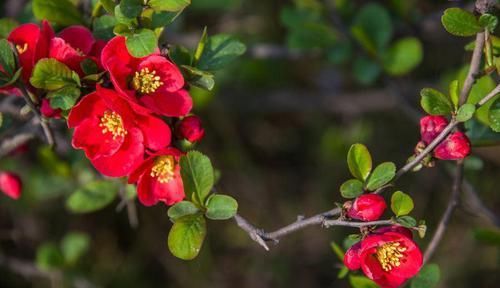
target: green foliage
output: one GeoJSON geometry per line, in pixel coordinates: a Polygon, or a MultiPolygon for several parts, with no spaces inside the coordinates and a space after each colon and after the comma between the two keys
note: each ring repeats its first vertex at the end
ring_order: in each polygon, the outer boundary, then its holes
{"type": "Polygon", "coordinates": [[[369,177],[367,181],[366,188],[370,191],[374,191],[390,182],[394,177],[396,173],[396,167],[394,163],[390,162],[385,162],[380,164],[375,168],[373,172],[369,177]]]}
{"type": "Polygon", "coordinates": [[[64,258],[59,249],[54,243],[43,243],[37,250],[36,255],[36,259],[35,261],[37,268],[43,271],[49,271],[61,267],[64,263],[64,258]]]}
{"type": "Polygon", "coordinates": [[[170,219],[174,221],[179,218],[188,215],[190,215],[198,213],[199,211],[198,207],[193,203],[189,201],[181,201],[172,206],[168,209],[168,215],[170,219]]]}
{"type": "Polygon", "coordinates": [[[490,107],[488,117],[490,124],[491,129],[496,132],[500,132],[500,98],[499,98],[495,100],[495,101],[490,107]]]}
{"type": "Polygon", "coordinates": [[[76,232],[67,234],[62,240],[61,245],[62,256],[63,254],[64,259],[67,264],[72,265],[76,263],[89,249],[90,243],[90,239],[87,234],[76,232]]]}
{"type": "Polygon", "coordinates": [[[420,103],[425,112],[431,115],[450,115],[453,109],[452,104],[448,97],[436,90],[431,88],[425,88],[421,90],[421,101],[420,103]]]}
{"type": "Polygon", "coordinates": [[[207,42],[204,47],[203,51],[199,59],[196,67],[202,70],[212,71],[217,70],[222,68],[234,60],[238,57],[245,53],[246,49],[245,45],[231,36],[223,34],[220,34],[209,37],[207,42]]]}
{"type": "Polygon", "coordinates": [[[346,181],[341,185],[340,190],[342,197],[350,199],[355,198],[362,194],[363,194],[363,182],[357,179],[351,179],[346,181]]]}
{"type": "Polygon", "coordinates": [[[361,240],[361,236],[358,234],[351,234],[344,238],[343,242],[343,246],[345,250],[347,250],[355,244],[357,243],[361,240]]]}
{"type": "Polygon", "coordinates": [[[170,24],[179,16],[182,11],[177,12],[173,12],[161,11],[162,12],[157,12],[153,13],[151,21],[151,24],[152,28],[158,28],[166,26],[170,24]]]}
{"type": "Polygon", "coordinates": [[[99,0],[103,7],[108,13],[113,14],[114,14],[115,8],[117,5],[115,1],[113,0],[99,0]]]}
{"type": "Polygon", "coordinates": [[[500,133],[496,133],[489,127],[478,121],[474,119],[465,122],[466,133],[473,146],[481,146],[496,145],[500,143],[500,133]]]}
{"type": "Polygon", "coordinates": [[[7,38],[11,31],[19,25],[19,24],[16,20],[8,18],[3,18],[1,19],[0,20],[0,38],[7,38]]]}
{"type": "Polygon", "coordinates": [[[181,65],[181,69],[186,79],[190,84],[195,86],[206,90],[211,91],[215,85],[214,75],[212,73],[200,70],[196,68],[189,66],[185,65],[181,65]]]}
{"type": "Polygon", "coordinates": [[[35,66],[31,77],[30,82],[35,88],[50,90],[55,90],[60,89],[68,85],[72,86],[76,85],[80,86],[79,76],[73,71],[64,64],[54,59],[49,59],[47,58],[39,60],[35,66]]]}
{"type": "Polygon", "coordinates": [[[138,29],[132,33],[127,35],[126,44],[127,48],[132,56],[140,58],[149,55],[154,52],[157,47],[157,38],[155,34],[152,30],[148,29],[138,29]]]}
{"type": "Polygon", "coordinates": [[[491,14],[486,14],[488,13],[481,15],[478,21],[479,25],[484,28],[490,31],[490,32],[494,32],[494,31],[498,24],[498,18],[495,16],[491,14]]]}
{"type": "Polygon", "coordinates": [[[128,18],[134,18],[140,15],[142,11],[143,8],[142,3],[143,5],[143,0],[121,0],[120,3],[120,9],[124,16],[128,18]]]}
{"type": "Polygon", "coordinates": [[[389,13],[383,6],[375,3],[371,3],[362,7],[362,9],[356,14],[351,31],[354,37],[367,52],[375,54],[385,48],[392,36],[393,29],[389,13]]]}
{"type": "Polygon", "coordinates": [[[206,221],[202,214],[185,215],[177,219],[171,229],[168,236],[168,247],[172,254],[177,257],[184,260],[189,260],[193,259],[198,255],[204,240],[206,233],[206,221]]]}
{"type": "Polygon", "coordinates": [[[417,222],[414,218],[410,216],[403,216],[395,218],[396,222],[405,227],[410,228],[415,227],[417,224],[417,222]]]}
{"type": "Polygon", "coordinates": [[[67,209],[74,213],[88,213],[96,211],[101,209],[105,207],[111,203],[115,198],[118,192],[118,188],[115,182],[113,182],[102,180],[97,181],[89,182],[77,190],[67,199],[66,204],[67,209]]]}
{"type": "Polygon", "coordinates": [[[413,209],[414,207],[413,201],[411,197],[401,191],[398,191],[394,192],[391,198],[391,209],[397,217],[409,214],[413,209]]]}
{"type": "Polygon", "coordinates": [[[337,257],[340,261],[343,261],[344,257],[344,252],[342,248],[339,245],[332,241],[330,244],[331,247],[333,251],[337,257]]]}
{"type": "Polygon", "coordinates": [[[102,15],[104,16],[99,17],[94,20],[93,29],[93,33],[95,37],[100,39],[107,40],[108,40],[114,37],[113,29],[117,23],[116,19],[114,16],[106,15],[102,15]]]}
{"type": "Polygon", "coordinates": [[[449,8],[445,10],[443,15],[441,21],[445,29],[450,33],[456,36],[472,36],[483,30],[475,16],[470,12],[460,8],[455,7],[453,8],[449,8]]]}
{"type": "Polygon", "coordinates": [[[474,114],[476,109],[475,105],[471,104],[464,104],[458,109],[456,117],[457,121],[462,122],[468,121],[468,120],[472,118],[474,114]]]}
{"type": "Polygon", "coordinates": [[[349,278],[350,285],[354,288],[377,288],[380,287],[371,280],[366,277],[362,276],[350,275],[349,278]]]}
{"type": "Polygon", "coordinates": [[[210,160],[208,157],[197,151],[190,151],[186,155],[181,157],[180,163],[181,169],[181,175],[183,180],[185,192],[188,198],[199,205],[203,205],[207,196],[209,195],[214,184],[214,174],[212,165],[210,160]]]}
{"type": "Polygon", "coordinates": [[[84,22],[80,12],[78,10],[71,0],[33,0],[32,4],[33,14],[39,21],[44,19],[58,24],[64,26],[68,26],[78,24],[83,24],[84,22]]]}
{"type": "Polygon", "coordinates": [[[238,205],[237,201],[233,198],[226,195],[214,194],[209,197],[206,204],[207,212],[206,210],[205,216],[210,219],[215,220],[226,220],[232,218],[237,213],[238,205]]]}
{"type": "Polygon", "coordinates": [[[50,106],[53,108],[59,108],[63,110],[68,110],[72,108],[76,103],[76,102],[80,96],[81,92],[79,88],[75,86],[66,86],[62,88],[48,93],[47,92],[47,97],[50,102],[50,106]]]}
{"type": "Polygon", "coordinates": [[[0,72],[2,74],[7,73],[7,76],[12,76],[15,72],[16,66],[16,62],[15,57],[10,44],[6,39],[0,39],[0,64],[1,66],[5,72],[1,71],[0,72]]]}
{"type": "Polygon", "coordinates": [[[474,238],[478,241],[483,243],[489,245],[500,247],[500,230],[497,228],[479,228],[474,230],[474,238]]]}
{"type": "Polygon", "coordinates": [[[458,107],[459,97],[459,84],[458,80],[453,80],[455,81],[450,82],[449,89],[449,93],[451,102],[452,102],[455,109],[458,107]]]}
{"type": "Polygon", "coordinates": [[[412,279],[411,284],[411,288],[429,288],[436,287],[439,281],[440,277],[440,269],[438,265],[436,264],[427,264],[420,270],[419,274],[412,279]]]}
{"type": "Polygon", "coordinates": [[[420,42],[417,38],[411,37],[407,37],[399,40],[393,44],[391,46],[383,56],[383,62],[384,68],[388,74],[393,75],[400,75],[405,74],[412,70],[422,61],[423,55],[422,46],[420,42]]]}
{"type": "Polygon", "coordinates": [[[379,76],[381,72],[381,67],[373,60],[365,56],[360,56],[355,59],[353,66],[353,74],[358,82],[362,84],[367,85],[371,84],[376,81],[379,76]]]}
{"type": "Polygon", "coordinates": [[[352,175],[358,179],[363,181],[367,179],[371,171],[372,167],[372,159],[370,154],[366,146],[358,143],[359,144],[353,144],[349,150],[347,157],[347,161],[349,169],[352,175]]]}
{"type": "Polygon", "coordinates": [[[191,3],[191,0],[149,0],[148,5],[157,11],[167,11],[174,12],[182,10],[191,3]]]}

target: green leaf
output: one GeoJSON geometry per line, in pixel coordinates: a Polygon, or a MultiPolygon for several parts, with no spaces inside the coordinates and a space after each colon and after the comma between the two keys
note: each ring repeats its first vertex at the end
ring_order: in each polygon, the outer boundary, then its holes
{"type": "Polygon", "coordinates": [[[438,265],[436,264],[427,264],[421,269],[419,273],[411,282],[411,288],[429,288],[436,287],[439,281],[440,277],[440,269],[438,265]]]}
{"type": "Polygon", "coordinates": [[[212,71],[217,70],[222,68],[234,60],[241,55],[245,53],[246,49],[245,45],[231,36],[223,34],[213,36],[209,37],[202,54],[196,66],[198,68],[202,70],[212,71]]]}
{"type": "Polygon", "coordinates": [[[497,98],[490,107],[489,113],[488,116],[490,124],[491,129],[496,132],[500,132],[500,98],[497,98]]]}
{"type": "Polygon", "coordinates": [[[155,34],[152,30],[146,29],[138,29],[135,33],[128,36],[126,41],[126,45],[131,55],[138,58],[147,56],[154,52],[157,47],[157,39],[155,34]]]}
{"type": "Polygon", "coordinates": [[[36,260],[35,260],[37,268],[43,271],[49,271],[61,267],[64,263],[64,259],[60,251],[57,246],[53,243],[45,243],[41,245],[41,246],[37,248],[36,256],[36,260]]]}
{"type": "Polygon", "coordinates": [[[399,217],[400,216],[407,215],[413,210],[414,206],[412,198],[408,195],[404,193],[401,191],[397,191],[395,192],[394,192],[391,198],[391,208],[395,215],[399,217]]]}
{"type": "Polygon", "coordinates": [[[348,275],[349,271],[349,270],[346,266],[342,266],[342,267],[339,271],[337,275],[338,280],[339,279],[342,279],[346,277],[348,275]]]}
{"type": "Polygon", "coordinates": [[[0,38],[7,38],[8,36],[14,28],[16,28],[19,24],[16,20],[8,18],[4,18],[0,19],[0,38]]]}
{"type": "Polygon", "coordinates": [[[392,37],[393,29],[389,13],[382,5],[373,3],[364,6],[356,15],[351,30],[356,40],[369,52],[374,54],[378,51],[381,51],[388,43],[391,37],[392,37]]]}
{"type": "Polygon", "coordinates": [[[1,39],[0,42],[0,64],[4,71],[8,73],[9,77],[13,75],[16,67],[16,64],[14,54],[12,50],[11,45],[6,39],[1,39]]]}
{"type": "Polygon", "coordinates": [[[73,3],[69,0],[33,0],[32,5],[33,13],[35,17],[39,20],[47,20],[58,24],[62,26],[68,26],[76,24],[83,24],[84,22],[81,14],[73,3]]]}
{"type": "Polygon", "coordinates": [[[144,0],[121,0],[120,3],[120,9],[124,16],[128,18],[134,18],[140,15],[142,11],[143,5],[142,7],[143,1],[144,0]]]}
{"type": "Polygon", "coordinates": [[[225,195],[218,194],[214,194],[208,198],[206,206],[207,210],[205,215],[208,219],[217,220],[224,220],[232,218],[237,213],[238,205],[237,201],[233,198],[229,196],[225,195]]]}
{"type": "Polygon", "coordinates": [[[115,2],[115,0],[99,0],[102,5],[103,8],[110,14],[114,14],[115,8],[118,5],[115,2]]]}
{"type": "Polygon", "coordinates": [[[84,233],[73,232],[66,235],[63,239],[61,243],[61,249],[66,263],[72,265],[76,263],[89,249],[90,239],[88,235],[84,233]]]}
{"type": "Polygon", "coordinates": [[[71,70],[64,64],[54,59],[49,59],[45,58],[38,61],[34,68],[30,81],[31,84],[36,88],[50,90],[56,90],[68,85],[74,85],[78,84],[79,78],[77,82],[76,80],[78,76],[75,72],[71,70]]]}
{"type": "Polygon", "coordinates": [[[196,49],[194,55],[194,60],[193,64],[196,65],[201,57],[205,47],[208,40],[207,29],[206,25],[205,28],[203,30],[202,35],[199,41],[196,49]]]}
{"type": "Polygon", "coordinates": [[[445,95],[438,91],[434,89],[430,88],[425,88],[421,90],[421,101],[420,103],[422,107],[428,114],[435,115],[446,115],[451,114],[452,110],[452,105],[449,99],[445,95]]]}
{"type": "Polygon", "coordinates": [[[189,215],[195,214],[199,212],[199,210],[196,206],[196,205],[189,201],[181,201],[172,206],[168,209],[168,215],[170,219],[175,221],[177,219],[184,216],[189,215]]]}
{"type": "Polygon", "coordinates": [[[333,251],[336,255],[339,260],[342,261],[343,261],[344,257],[344,252],[342,248],[339,245],[332,241],[330,244],[333,251]]]}
{"type": "Polygon", "coordinates": [[[182,10],[186,7],[191,3],[191,0],[150,0],[148,4],[151,7],[156,11],[169,11],[174,12],[182,10]]]}
{"type": "Polygon", "coordinates": [[[458,107],[459,97],[459,84],[458,80],[453,80],[455,81],[450,82],[449,89],[449,93],[451,101],[456,109],[458,107]]]}
{"type": "Polygon", "coordinates": [[[118,190],[116,183],[108,181],[100,180],[88,183],[79,189],[75,192],[67,199],[66,204],[67,209],[74,213],[87,213],[96,211],[101,209],[105,207],[111,203],[115,198],[117,194],[118,190]]]}
{"type": "Polygon", "coordinates": [[[457,121],[462,122],[468,121],[468,120],[472,118],[475,112],[476,108],[474,104],[469,104],[469,103],[461,106],[458,111],[456,117],[457,121]]]}
{"type": "Polygon", "coordinates": [[[351,234],[344,238],[343,242],[343,246],[345,250],[347,250],[355,244],[357,243],[361,240],[361,236],[358,234],[351,234]]]}
{"type": "Polygon", "coordinates": [[[352,288],[378,288],[379,286],[374,282],[366,277],[362,276],[350,275],[349,278],[350,286],[351,284],[352,288]]]}
{"type": "Polygon", "coordinates": [[[80,64],[80,66],[85,75],[90,75],[97,74],[99,71],[99,69],[95,61],[89,58],[85,58],[80,64]]]}
{"type": "Polygon", "coordinates": [[[135,18],[129,18],[124,15],[121,9],[121,5],[116,5],[114,11],[114,15],[116,19],[116,20],[119,24],[123,24],[127,26],[132,28],[137,26],[137,19],[135,18]]]}
{"type": "Polygon", "coordinates": [[[396,173],[396,167],[394,163],[390,162],[384,162],[376,167],[373,172],[369,177],[367,181],[366,188],[370,191],[374,191],[379,188],[390,182],[394,177],[396,173]]]}
{"type": "Polygon", "coordinates": [[[359,144],[353,144],[350,148],[348,152],[347,159],[348,166],[351,173],[354,177],[358,179],[363,181],[367,179],[371,171],[372,167],[372,159],[370,154],[366,146],[358,143],[359,144]]]}
{"type": "Polygon", "coordinates": [[[365,85],[369,85],[374,83],[377,79],[381,72],[381,68],[379,64],[367,57],[361,56],[354,59],[353,70],[353,74],[359,83],[365,85]]]}
{"type": "Polygon", "coordinates": [[[198,255],[204,240],[206,233],[206,221],[202,214],[195,214],[193,215],[187,215],[177,219],[170,231],[168,237],[168,245],[169,249],[174,256],[184,260],[189,260],[193,259],[198,255]]]}
{"type": "Polygon", "coordinates": [[[208,72],[202,71],[193,67],[184,65],[181,65],[182,70],[186,76],[186,79],[190,84],[203,89],[210,91],[212,90],[215,84],[214,76],[213,74],[208,72]]]}
{"type": "Polygon", "coordinates": [[[214,184],[214,174],[212,165],[208,157],[197,151],[190,151],[186,155],[181,157],[180,163],[181,167],[181,175],[183,180],[185,192],[189,199],[201,205],[204,203],[206,198],[209,194],[214,184]]]}
{"type": "Polygon", "coordinates": [[[66,86],[58,90],[49,92],[47,95],[50,101],[50,106],[55,109],[59,108],[63,110],[68,110],[72,108],[76,103],[79,97],[81,92],[79,88],[75,86],[66,86]]]}
{"type": "Polygon", "coordinates": [[[488,245],[490,245],[500,247],[500,230],[497,228],[479,228],[474,230],[474,237],[476,240],[488,245]]]}
{"type": "Polygon", "coordinates": [[[342,197],[349,199],[355,198],[362,194],[363,194],[363,182],[357,179],[351,179],[346,181],[341,185],[340,190],[342,197]]]}
{"type": "Polygon", "coordinates": [[[94,20],[93,29],[93,33],[95,37],[104,40],[108,40],[114,37],[115,36],[113,32],[114,27],[117,23],[116,18],[113,16],[108,15],[104,15],[100,17],[99,17],[94,20]]]}
{"type": "Polygon", "coordinates": [[[472,119],[464,123],[467,132],[466,133],[473,146],[487,146],[496,145],[500,144],[500,133],[496,133],[489,127],[478,121],[474,119],[472,119]]]}
{"type": "Polygon", "coordinates": [[[456,36],[472,36],[482,31],[482,27],[479,24],[475,16],[471,12],[464,10],[460,8],[455,7],[453,8],[449,8],[445,10],[443,16],[441,17],[441,21],[445,29],[450,33],[456,36]]]}
{"type": "Polygon", "coordinates": [[[417,38],[411,37],[407,37],[399,40],[391,46],[383,56],[383,64],[384,68],[389,74],[394,75],[401,75],[407,73],[416,67],[422,60],[423,56],[423,52],[421,42],[417,38]]]}
{"type": "Polygon", "coordinates": [[[313,22],[306,22],[299,26],[294,28],[288,33],[287,38],[287,45],[290,49],[295,50],[325,49],[332,47],[336,42],[338,37],[337,34],[338,34],[332,27],[328,25],[323,23],[313,22]]]}
{"type": "Polygon", "coordinates": [[[396,218],[396,222],[405,227],[410,228],[414,227],[417,225],[417,221],[412,217],[410,216],[405,215],[407,216],[403,216],[396,218]]]}
{"type": "Polygon", "coordinates": [[[490,31],[490,32],[494,32],[495,29],[498,24],[498,18],[495,16],[491,14],[486,14],[488,13],[481,15],[478,22],[480,26],[490,31]]]}
{"type": "Polygon", "coordinates": [[[160,28],[166,26],[170,24],[179,16],[182,11],[174,12],[168,12],[165,11],[161,12],[157,12],[153,13],[152,17],[152,21],[151,24],[152,28],[160,28]]]}
{"type": "Polygon", "coordinates": [[[186,48],[182,46],[176,45],[169,51],[169,55],[174,62],[179,66],[183,65],[187,66],[191,66],[192,62],[192,57],[190,51],[186,48]]]}

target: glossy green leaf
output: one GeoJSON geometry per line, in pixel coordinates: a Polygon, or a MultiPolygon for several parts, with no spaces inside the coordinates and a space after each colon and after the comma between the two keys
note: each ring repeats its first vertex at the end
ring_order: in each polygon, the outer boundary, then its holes
{"type": "Polygon", "coordinates": [[[452,8],[449,8],[445,10],[443,15],[441,21],[445,29],[450,33],[456,36],[472,36],[482,31],[482,27],[479,25],[478,21],[474,15],[470,12],[460,8],[456,7],[452,8]]]}
{"type": "Polygon", "coordinates": [[[396,167],[394,163],[390,162],[384,162],[377,166],[369,177],[367,181],[366,188],[370,191],[374,191],[379,188],[390,182],[394,177],[396,173],[396,167]]]}
{"type": "Polygon", "coordinates": [[[65,262],[71,265],[76,263],[89,249],[90,243],[90,239],[88,235],[84,233],[74,232],[66,234],[61,243],[61,248],[63,256],[64,256],[65,262]]]}
{"type": "Polygon", "coordinates": [[[172,206],[168,209],[168,215],[170,219],[175,221],[177,219],[184,216],[189,215],[195,214],[199,212],[199,210],[196,206],[196,205],[189,201],[181,201],[172,206]]]}
{"type": "Polygon", "coordinates": [[[453,110],[451,101],[449,100],[447,96],[436,90],[431,88],[425,88],[421,90],[421,99],[420,103],[425,112],[432,115],[447,115],[451,114],[452,110],[453,110]]]}
{"type": "Polygon", "coordinates": [[[96,38],[104,40],[108,40],[114,37],[115,36],[113,32],[114,27],[117,23],[116,19],[114,16],[106,15],[102,15],[104,16],[99,17],[94,20],[93,29],[93,33],[96,38]]]}
{"type": "Polygon", "coordinates": [[[363,194],[363,182],[357,179],[351,179],[346,181],[340,186],[340,190],[342,197],[349,199],[355,198],[362,194],[363,194]]]}
{"type": "Polygon", "coordinates": [[[423,51],[421,42],[417,38],[411,37],[407,37],[399,40],[391,46],[383,56],[383,64],[385,71],[391,75],[400,75],[405,74],[409,72],[421,63],[423,56],[423,51]]]}
{"type": "Polygon", "coordinates": [[[174,12],[163,11],[161,12],[157,12],[153,13],[151,23],[152,28],[160,28],[166,26],[170,24],[179,16],[182,11],[174,12]]]}
{"type": "Polygon", "coordinates": [[[197,151],[190,151],[186,155],[181,157],[180,163],[181,167],[181,174],[184,185],[185,193],[189,199],[201,205],[205,202],[206,197],[208,196],[214,184],[214,174],[212,165],[210,160],[208,157],[197,151]]]}
{"type": "Polygon", "coordinates": [[[43,244],[37,248],[36,255],[36,260],[35,260],[37,268],[43,271],[50,271],[61,267],[64,263],[64,259],[62,254],[58,247],[53,243],[48,242],[43,244]]]}
{"type": "Polygon", "coordinates": [[[202,214],[195,214],[193,215],[187,215],[177,219],[171,229],[168,236],[168,247],[172,254],[177,257],[184,260],[189,260],[193,259],[198,255],[204,240],[206,233],[206,221],[202,214]]]}
{"type": "Polygon", "coordinates": [[[105,207],[111,203],[115,198],[117,194],[118,190],[116,183],[108,181],[102,180],[90,182],[80,188],[76,191],[67,199],[66,204],[67,209],[74,213],[87,213],[96,211],[101,209],[105,207]]]}
{"type": "Polygon", "coordinates": [[[344,257],[344,253],[345,253],[341,247],[336,243],[332,241],[330,244],[331,247],[333,251],[337,257],[340,261],[343,261],[344,257]]]}
{"type": "Polygon", "coordinates": [[[379,287],[376,283],[364,276],[362,276],[350,275],[349,278],[350,286],[351,284],[352,288],[377,288],[379,287]]]}
{"type": "Polygon", "coordinates": [[[121,11],[125,17],[130,18],[134,18],[140,15],[142,11],[143,5],[142,7],[143,1],[144,0],[121,0],[120,3],[120,7],[121,11]]]}
{"type": "Polygon", "coordinates": [[[360,11],[356,15],[351,30],[354,36],[363,47],[371,53],[375,53],[382,50],[388,43],[392,36],[393,30],[390,16],[387,10],[382,5],[374,3],[371,3],[363,6],[360,11]]]}
{"type": "Polygon", "coordinates": [[[84,22],[81,14],[71,0],[33,0],[32,5],[33,13],[35,17],[39,20],[47,20],[58,24],[62,26],[68,26],[76,24],[83,24],[84,22]]]}
{"type": "Polygon", "coordinates": [[[463,122],[467,121],[472,118],[474,114],[476,109],[475,105],[467,103],[467,104],[462,105],[457,112],[456,118],[458,122],[463,122]]]}
{"type": "Polygon", "coordinates": [[[30,83],[36,88],[50,90],[55,90],[60,89],[68,85],[75,85],[79,84],[79,79],[78,75],[64,64],[54,59],[45,58],[38,61],[34,68],[32,75],[30,79],[30,83]]]}
{"type": "Polygon", "coordinates": [[[208,91],[212,90],[215,84],[214,75],[211,73],[203,71],[200,70],[190,66],[182,65],[181,68],[184,73],[186,76],[186,81],[195,86],[204,89],[208,91]]]}
{"type": "Polygon", "coordinates": [[[218,194],[214,194],[209,197],[206,204],[207,211],[206,211],[205,215],[208,219],[217,220],[224,220],[232,218],[237,213],[238,205],[237,201],[233,198],[229,196],[225,195],[218,194]]]}
{"type": "Polygon", "coordinates": [[[206,44],[208,40],[207,29],[207,27],[206,26],[203,30],[202,34],[195,51],[194,56],[194,65],[196,65],[199,60],[200,59],[205,48],[206,44]]]}
{"type": "Polygon", "coordinates": [[[436,287],[439,281],[440,277],[440,269],[438,265],[436,264],[426,264],[420,271],[417,276],[412,279],[411,284],[411,288],[429,288],[436,287]]]}
{"type": "Polygon", "coordinates": [[[156,11],[169,11],[174,12],[182,10],[191,3],[191,0],[149,0],[148,5],[154,9],[156,11]]]}
{"type": "Polygon", "coordinates": [[[405,227],[410,228],[415,227],[417,224],[417,222],[413,217],[406,215],[404,216],[403,216],[396,218],[396,222],[405,227]]]}
{"type": "Polygon", "coordinates": [[[494,132],[491,128],[478,121],[474,119],[472,119],[464,123],[466,129],[466,133],[473,146],[483,146],[500,145],[500,133],[494,132]]]}
{"type": "Polygon", "coordinates": [[[449,89],[449,93],[451,102],[452,102],[454,107],[456,108],[458,107],[459,97],[459,81],[457,80],[453,80],[455,81],[450,82],[449,89]]]}
{"type": "Polygon", "coordinates": [[[498,98],[490,107],[490,108],[488,116],[490,124],[491,129],[496,132],[500,132],[500,98],[498,98]]]}
{"type": "Polygon", "coordinates": [[[498,18],[495,16],[491,14],[486,14],[488,13],[481,15],[478,21],[479,25],[486,29],[487,29],[491,32],[495,32],[494,31],[498,24],[498,18]]]}
{"type": "Polygon", "coordinates": [[[199,60],[196,66],[197,69],[211,71],[220,69],[236,59],[236,58],[245,53],[246,49],[245,45],[231,36],[222,34],[209,37],[199,60]]]}
{"type": "Polygon", "coordinates": [[[401,191],[398,191],[394,192],[391,198],[391,208],[395,215],[399,217],[400,216],[406,215],[410,213],[413,209],[414,208],[414,204],[412,198],[408,195],[404,193],[401,191]]]}
{"type": "Polygon", "coordinates": [[[361,56],[354,59],[353,70],[353,74],[355,78],[360,84],[367,85],[373,84],[377,79],[382,71],[381,67],[378,63],[367,57],[361,56]]]}
{"type": "Polygon", "coordinates": [[[77,87],[73,85],[69,85],[57,90],[47,93],[47,97],[49,98],[51,108],[59,108],[63,110],[68,110],[72,108],[76,103],[80,96],[81,90],[77,87]]]}
{"type": "Polygon", "coordinates": [[[348,166],[351,173],[354,177],[358,179],[363,181],[367,179],[371,171],[372,167],[372,159],[370,153],[365,145],[357,143],[359,144],[353,144],[350,148],[348,152],[347,159],[348,166]]]}
{"type": "Polygon", "coordinates": [[[131,55],[138,58],[147,56],[153,53],[157,47],[157,39],[155,34],[152,30],[146,29],[139,29],[134,33],[128,36],[126,41],[126,45],[131,55]]]}
{"type": "Polygon", "coordinates": [[[6,39],[0,39],[0,64],[4,71],[8,73],[8,75],[12,76],[13,75],[15,71],[16,65],[14,54],[12,50],[11,45],[6,39]]]}
{"type": "Polygon", "coordinates": [[[116,0],[99,0],[102,5],[102,6],[106,11],[107,12],[111,14],[114,14],[115,8],[117,5],[115,1],[116,0]]]}

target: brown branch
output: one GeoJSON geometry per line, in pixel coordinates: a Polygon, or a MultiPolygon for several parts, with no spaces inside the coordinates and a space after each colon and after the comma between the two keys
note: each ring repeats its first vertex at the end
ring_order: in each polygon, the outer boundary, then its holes
{"type": "Polygon", "coordinates": [[[40,122],[40,125],[45,135],[46,140],[49,146],[53,146],[55,145],[54,136],[52,131],[49,125],[49,120],[41,114],[35,104],[30,97],[29,93],[25,87],[21,84],[19,87],[22,93],[22,95],[27,104],[40,122]]]}
{"type": "Polygon", "coordinates": [[[35,136],[32,132],[25,132],[23,133],[17,134],[11,138],[7,139],[4,140],[0,145],[0,158],[4,157],[10,153],[18,147],[23,144],[36,137],[35,136]]]}

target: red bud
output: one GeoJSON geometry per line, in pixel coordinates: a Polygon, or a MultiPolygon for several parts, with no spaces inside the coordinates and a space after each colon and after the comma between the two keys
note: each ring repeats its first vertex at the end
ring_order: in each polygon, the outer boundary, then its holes
{"type": "Polygon", "coordinates": [[[203,128],[201,120],[198,116],[193,115],[183,118],[178,125],[176,130],[177,136],[181,139],[186,139],[191,142],[196,142],[201,140],[204,136],[205,132],[203,128]]]}
{"type": "Polygon", "coordinates": [[[426,116],[420,119],[420,124],[421,140],[426,144],[428,144],[434,140],[445,128],[448,124],[448,120],[442,116],[426,116]]]}
{"type": "Polygon", "coordinates": [[[0,191],[1,191],[5,194],[13,199],[17,199],[21,196],[22,184],[21,180],[16,174],[9,172],[5,171],[1,171],[0,174],[0,191]]]}
{"type": "Polygon", "coordinates": [[[355,199],[351,208],[347,211],[347,215],[351,218],[360,220],[365,221],[373,221],[378,220],[385,210],[387,206],[383,197],[379,195],[375,194],[364,194],[355,199]]]}
{"type": "Polygon", "coordinates": [[[435,148],[434,152],[434,156],[439,159],[444,160],[458,160],[464,158],[470,154],[470,142],[468,138],[464,133],[460,132],[455,132],[449,135],[446,139],[435,148]]]}

